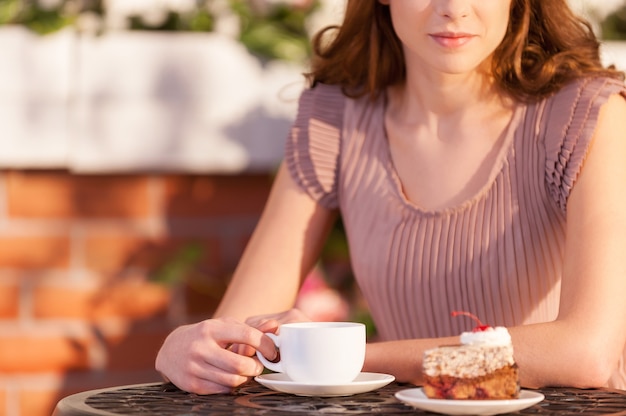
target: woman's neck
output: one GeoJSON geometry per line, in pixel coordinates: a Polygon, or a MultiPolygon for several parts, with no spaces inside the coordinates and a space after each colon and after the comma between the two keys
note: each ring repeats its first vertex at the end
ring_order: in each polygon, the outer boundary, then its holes
{"type": "Polygon", "coordinates": [[[471,126],[484,120],[488,121],[494,115],[505,113],[509,113],[515,104],[513,100],[500,93],[493,81],[477,72],[460,75],[441,74],[426,76],[422,73],[414,76],[409,75],[405,83],[390,88],[388,92],[388,109],[396,121],[406,126],[417,125],[432,131],[437,131],[443,125],[450,127],[471,126]]]}

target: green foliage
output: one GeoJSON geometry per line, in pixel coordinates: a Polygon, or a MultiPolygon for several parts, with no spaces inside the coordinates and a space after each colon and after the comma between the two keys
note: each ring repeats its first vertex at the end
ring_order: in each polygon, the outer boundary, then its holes
{"type": "Polygon", "coordinates": [[[18,15],[20,11],[20,0],[6,0],[0,3],[0,24],[6,24],[11,23],[16,20],[18,15]]]}
{"type": "Polygon", "coordinates": [[[205,10],[200,10],[189,18],[188,26],[188,30],[196,32],[209,32],[213,31],[214,27],[214,18],[212,14],[205,10]]]}
{"type": "Polygon", "coordinates": [[[27,27],[36,33],[44,35],[54,32],[74,23],[76,16],[64,14],[61,6],[55,8],[47,9],[41,8],[36,2],[21,0],[3,0],[0,4],[0,25],[11,24],[19,24],[27,27]]]}
{"type": "Polygon", "coordinates": [[[129,20],[129,30],[136,30],[161,31],[167,31],[178,32],[182,31],[201,32],[211,32],[214,28],[214,17],[208,10],[200,9],[189,15],[181,15],[180,13],[169,11],[164,21],[157,24],[151,24],[145,21],[139,16],[131,16],[129,20]]]}
{"type": "Polygon", "coordinates": [[[248,0],[231,0],[232,9],[240,16],[241,28],[240,40],[251,52],[262,57],[269,57],[286,60],[301,61],[307,58],[310,54],[310,44],[306,28],[306,20],[308,16],[318,6],[315,4],[306,10],[293,9],[285,5],[278,5],[274,7],[265,14],[254,11],[248,0]]]}
{"type": "Polygon", "coordinates": [[[606,40],[626,40],[626,4],[619,9],[615,12],[609,15],[601,24],[602,38],[606,40]]]}
{"type": "Polygon", "coordinates": [[[369,311],[370,310],[359,308],[354,308],[351,317],[350,315],[349,320],[356,322],[360,322],[366,325],[366,336],[368,340],[371,340],[377,336],[378,334],[377,328],[369,311]]]}
{"type": "Polygon", "coordinates": [[[341,260],[345,260],[349,259],[349,248],[342,218],[340,217],[334,225],[330,232],[329,236],[324,247],[323,248],[322,257],[328,261],[341,260]]]}
{"type": "Polygon", "coordinates": [[[152,281],[169,286],[172,286],[185,280],[191,272],[195,269],[203,254],[203,247],[199,244],[190,244],[184,246],[179,250],[150,277],[152,281]]]}
{"type": "MultiPolygon", "coordinates": [[[[241,31],[239,39],[249,51],[263,59],[278,59],[302,62],[311,54],[306,24],[308,16],[317,8],[317,2],[307,9],[293,8],[285,4],[278,4],[263,11],[255,10],[247,0],[230,0],[230,6],[239,19],[241,31]]],[[[81,13],[89,12],[105,20],[107,13],[104,0],[85,0],[78,2],[67,0],[60,0],[56,7],[43,8],[37,0],[0,0],[0,25],[9,24],[22,25],[41,35],[52,33],[65,27],[75,25],[81,13]]],[[[149,22],[138,15],[128,16],[128,30],[183,32],[212,32],[215,27],[215,17],[211,11],[212,0],[202,1],[198,0],[194,9],[186,14],[171,10],[166,13],[165,18],[158,22],[149,22]]]]}

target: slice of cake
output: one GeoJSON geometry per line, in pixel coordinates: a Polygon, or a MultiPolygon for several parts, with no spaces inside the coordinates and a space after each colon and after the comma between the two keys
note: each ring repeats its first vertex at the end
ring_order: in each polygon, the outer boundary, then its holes
{"type": "Polygon", "coordinates": [[[443,346],[425,351],[423,363],[424,391],[427,397],[439,399],[477,400],[494,399],[513,399],[518,397],[520,390],[518,369],[513,356],[513,348],[510,335],[507,329],[503,327],[492,327],[484,325],[474,316],[465,312],[453,312],[453,316],[462,315],[470,316],[478,322],[478,326],[471,332],[462,333],[460,339],[462,345],[443,346]]]}

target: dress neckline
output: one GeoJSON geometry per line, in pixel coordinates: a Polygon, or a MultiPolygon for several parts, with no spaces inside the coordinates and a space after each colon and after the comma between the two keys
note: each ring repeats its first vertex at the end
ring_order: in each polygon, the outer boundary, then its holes
{"type": "Polygon", "coordinates": [[[504,136],[496,157],[495,162],[486,182],[482,185],[476,193],[469,198],[457,204],[441,208],[431,209],[423,207],[409,199],[404,190],[402,182],[392,158],[385,120],[385,112],[387,105],[387,99],[385,94],[378,102],[378,106],[377,111],[380,118],[380,133],[384,140],[384,162],[394,185],[394,190],[401,202],[412,211],[420,213],[424,215],[443,216],[463,211],[479,202],[495,185],[499,176],[503,174],[504,166],[514,152],[514,139],[522,118],[525,106],[519,104],[513,109],[513,113],[506,127],[503,132],[504,136]]]}

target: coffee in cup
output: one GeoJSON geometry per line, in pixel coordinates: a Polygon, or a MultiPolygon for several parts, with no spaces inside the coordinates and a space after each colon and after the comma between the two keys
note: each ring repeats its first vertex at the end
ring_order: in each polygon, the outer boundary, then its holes
{"type": "Polygon", "coordinates": [[[344,384],[353,381],[360,373],[364,363],[366,343],[365,325],[361,323],[347,322],[302,322],[281,325],[277,335],[269,333],[265,334],[273,340],[279,352],[279,362],[269,362],[262,354],[257,351],[257,356],[266,368],[276,372],[284,373],[293,381],[310,384],[344,384]]]}

